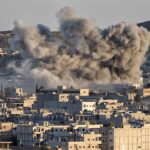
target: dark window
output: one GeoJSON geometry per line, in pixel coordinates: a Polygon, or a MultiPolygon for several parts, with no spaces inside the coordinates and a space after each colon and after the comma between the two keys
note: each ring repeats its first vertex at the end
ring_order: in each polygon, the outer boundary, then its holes
{"type": "Polygon", "coordinates": [[[111,139],[108,141],[112,142],[114,140],[111,139]]]}

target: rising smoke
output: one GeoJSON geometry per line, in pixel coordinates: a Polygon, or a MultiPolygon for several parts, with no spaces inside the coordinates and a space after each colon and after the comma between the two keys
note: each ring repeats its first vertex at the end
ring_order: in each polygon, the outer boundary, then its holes
{"type": "Polygon", "coordinates": [[[27,77],[30,76],[40,84],[51,87],[55,87],[58,85],[64,85],[77,87],[88,86],[95,83],[133,83],[138,82],[141,76],[141,72],[140,67],[145,60],[145,55],[147,51],[150,44],[150,34],[145,28],[140,28],[136,25],[123,22],[117,25],[109,27],[110,28],[104,30],[100,30],[91,20],[81,18],[76,16],[74,12],[71,8],[65,7],[60,10],[57,14],[59,20],[60,26],[60,36],[54,36],[48,27],[40,24],[35,27],[29,27],[18,21],[15,22],[15,26],[13,31],[14,37],[11,41],[12,47],[21,49],[21,53],[24,59],[23,64],[19,68],[12,64],[8,65],[13,67],[16,71],[27,77]]]}

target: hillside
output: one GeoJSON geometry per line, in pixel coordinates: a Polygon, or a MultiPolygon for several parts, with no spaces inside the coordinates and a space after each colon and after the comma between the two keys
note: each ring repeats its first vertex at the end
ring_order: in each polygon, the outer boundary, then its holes
{"type": "Polygon", "coordinates": [[[141,26],[145,28],[150,32],[150,21],[146,21],[146,22],[139,23],[136,25],[141,26]]]}

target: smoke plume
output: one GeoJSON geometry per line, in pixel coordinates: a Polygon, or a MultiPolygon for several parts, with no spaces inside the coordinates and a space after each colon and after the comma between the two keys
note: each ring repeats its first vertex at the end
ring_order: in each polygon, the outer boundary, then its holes
{"type": "Polygon", "coordinates": [[[145,55],[147,51],[150,44],[150,34],[145,28],[140,28],[136,25],[123,22],[117,25],[109,27],[110,28],[104,30],[100,30],[91,20],[81,18],[76,16],[74,12],[71,8],[65,7],[60,10],[57,14],[59,20],[60,26],[59,36],[54,35],[49,28],[41,24],[34,27],[32,26],[25,26],[22,22],[18,21],[15,22],[15,26],[13,31],[14,35],[14,39],[11,39],[12,47],[21,49],[21,53],[24,59],[25,66],[22,63],[21,67],[24,66],[22,69],[14,67],[16,71],[21,70],[21,74],[25,75],[27,74],[41,84],[54,87],[58,85],[64,84],[69,86],[80,87],[85,86],[96,83],[133,83],[138,82],[141,76],[141,72],[140,68],[145,60],[145,55]]]}

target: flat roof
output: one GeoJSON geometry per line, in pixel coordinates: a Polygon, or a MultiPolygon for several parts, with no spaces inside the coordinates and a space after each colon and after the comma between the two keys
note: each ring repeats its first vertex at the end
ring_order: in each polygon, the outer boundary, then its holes
{"type": "Polygon", "coordinates": [[[0,141],[0,144],[10,144],[14,142],[8,141],[0,141]]]}

